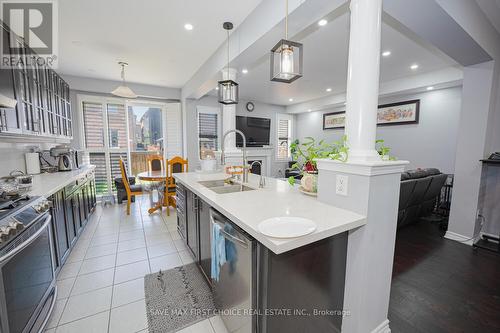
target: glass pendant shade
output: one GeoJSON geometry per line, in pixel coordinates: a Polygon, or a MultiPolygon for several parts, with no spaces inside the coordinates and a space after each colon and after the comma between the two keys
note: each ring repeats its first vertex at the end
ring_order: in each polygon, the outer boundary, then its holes
{"type": "Polygon", "coordinates": [[[138,96],[128,87],[124,85],[121,85],[111,92],[113,95],[125,98],[137,98],[138,96]]]}
{"type": "Polygon", "coordinates": [[[129,65],[125,62],[120,62],[118,63],[121,67],[121,73],[122,85],[119,86],[110,93],[114,95],[120,97],[133,99],[139,97],[126,85],[125,78],[125,67],[129,65]]]}
{"type": "Polygon", "coordinates": [[[270,67],[271,81],[290,83],[303,76],[303,44],[283,39],[275,45],[271,51],[270,67]]]}
{"type": "Polygon", "coordinates": [[[239,89],[238,85],[235,81],[229,80],[218,81],[218,102],[225,105],[238,104],[239,100],[239,89]]]}

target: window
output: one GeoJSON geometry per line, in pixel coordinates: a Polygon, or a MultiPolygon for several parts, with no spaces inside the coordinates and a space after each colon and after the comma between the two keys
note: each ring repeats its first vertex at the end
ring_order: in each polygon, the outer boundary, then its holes
{"type": "Polygon", "coordinates": [[[276,147],[276,160],[288,160],[290,157],[290,147],[292,140],[292,130],[293,122],[292,124],[293,116],[284,114],[277,114],[276,147]]]}
{"type": "Polygon", "coordinates": [[[209,156],[219,149],[220,137],[219,133],[221,129],[220,122],[220,110],[217,108],[201,107],[197,107],[198,119],[198,138],[199,158],[201,159],[208,155],[209,156]]]}
{"type": "Polygon", "coordinates": [[[96,188],[98,195],[109,194],[116,191],[113,178],[121,177],[121,172],[118,161],[122,157],[127,165],[130,175],[134,175],[147,169],[146,154],[160,154],[167,157],[182,155],[182,117],[180,103],[164,103],[140,101],[128,102],[119,98],[83,95],[78,95],[78,101],[82,126],[81,146],[85,148],[89,155],[90,163],[96,165],[96,188]]]}
{"type": "Polygon", "coordinates": [[[78,96],[80,104],[82,108],[84,145],[89,154],[90,163],[96,165],[96,191],[98,195],[108,194],[115,191],[114,182],[114,177],[121,177],[120,172],[116,172],[116,166],[120,155],[127,161],[127,122],[124,103],[120,100],[116,99],[109,99],[102,97],[83,96],[78,96]]]}

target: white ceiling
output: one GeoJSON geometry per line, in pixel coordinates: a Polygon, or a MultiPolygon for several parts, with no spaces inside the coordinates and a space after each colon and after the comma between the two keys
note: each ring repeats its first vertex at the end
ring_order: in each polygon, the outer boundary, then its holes
{"type": "MultiPolygon", "coordinates": [[[[346,84],[349,29],[349,17],[347,13],[322,27],[315,27],[313,32],[300,41],[304,44],[304,76],[291,84],[276,83],[269,80],[269,59],[264,55],[253,64],[238,64],[240,70],[244,67],[248,68],[249,73],[245,75],[239,74],[238,81],[240,88],[240,97],[244,99],[261,101],[274,104],[289,105],[345,91],[346,84]],[[332,92],[326,92],[326,88],[332,88],[332,92]],[[293,102],[289,102],[289,98],[293,98],[293,102]]],[[[389,50],[393,53],[387,58],[381,57],[381,83],[401,78],[434,71],[456,65],[454,61],[436,51],[424,46],[399,32],[384,22],[382,28],[382,51],[389,50]],[[409,68],[412,63],[417,63],[419,67],[418,71],[413,71],[409,68]]]]}
{"type": "Polygon", "coordinates": [[[222,28],[223,21],[232,21],[236,28],[251,12],[261,0],[219,0],[215,1],[199,0],[65,0],[59,2],[59,72],[69,75],[114,80],[120,80],[120,69],[116,61],[127,61],[130,65],[126,72],[127,81],[168,87],[182,87],[185,83],[207,59],[225,41],[226,33],[222,28]],[[195,28],[191,31],[185,31],[184,24],[190,22],[195,28]]]}
{"type": "Polygon", "coordinates": [[[500,33],[500,0],[476,0],[481,9],[482,10],[499,33],[500,33]]]}

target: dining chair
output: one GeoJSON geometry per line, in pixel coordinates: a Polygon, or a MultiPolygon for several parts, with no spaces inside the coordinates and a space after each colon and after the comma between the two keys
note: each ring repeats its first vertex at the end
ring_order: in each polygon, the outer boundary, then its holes
{"type": "Polygon", "coordinates": [[[127,215],[130,215],[130,210],[131,200],[132,196],[141,195],[145,194],[142,185],[138,184],[134,185],[130,185],[128,180],[128,176],[127,169],[125,163],[122,158],[120,158],[119,163],[122,178],[125,188],[127,195],[127,215]]]}
{"type": "Polygon", "coordinates": [[[164,158],[160,155],[155,154],[153,155],[147,155],[148,172],[149,171],[159,171],[164,170],[163,159],[164,158]]]}
{"type": "Polygon", "coordinates": [[[176,189],[175,179],[173,177],[173,173],[179,173],[188,172],[188,160],[178,156],[176,156],[169,160],[166,160],[167,170],[167,177],[166,181],[165,194],[164,196],[165,202],[164,202],[167,207],[167,215],[170,216],[170,205],[174,208],[176,207],[176,203],[175,199],[176,189]]]}

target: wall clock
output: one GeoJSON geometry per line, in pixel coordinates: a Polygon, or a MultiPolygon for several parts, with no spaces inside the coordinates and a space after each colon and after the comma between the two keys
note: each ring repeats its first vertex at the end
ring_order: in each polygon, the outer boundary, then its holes
{"type": "Polygon", "coordinates": [[[252,112],[253,111],[255,107],[254,103],[251,102],[247,102],[246,104],[246,108],[248,112],[252,112]]]}

